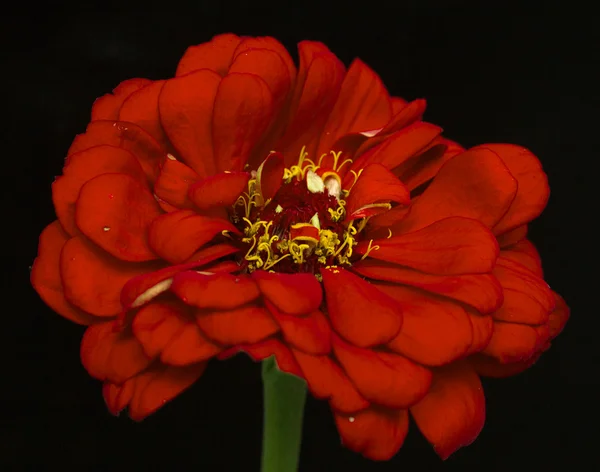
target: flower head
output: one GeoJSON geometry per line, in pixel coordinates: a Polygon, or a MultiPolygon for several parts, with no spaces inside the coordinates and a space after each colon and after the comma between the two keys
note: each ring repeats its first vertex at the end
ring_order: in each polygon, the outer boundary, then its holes
{"type": "Polygon", "coordinates": [[[298,70],[282,45],[272,38],[242,38],[227,33],[186,51],[173,78],[165,80],[130,79],[94,103],[91,122],[85,133],[76,137],[52,193],[58,219],[43,231],[31,279],[42,299],[62,316],[87,327],[81,346],[81,361],[92,376],[104,382],[103,397],[114,414],[127,407],[132,418],[142,419],[200,378],[210,358],[224,359],[242,350],[258,361],[274,355],[280,369],[305,379],[313,396],[329,401],[344,445],[373,459],[388,459],[398,451],[407,433],[409,413],[442,458],[474,440],[483,426],[485,410],[479,375],[504,376],[518,373],[533,364],[567,322],[568,308],[543,280],[540,258],[526,236],[527,224],[542,212],[548,197],[547,181],[536,157],[524,148],[500,143],[466,149],[441,136],[441,128],[422,121],[425,102],[390,97],[376,74],[358,59],[347,69],[322,43],[300,42],[298,70]]]}

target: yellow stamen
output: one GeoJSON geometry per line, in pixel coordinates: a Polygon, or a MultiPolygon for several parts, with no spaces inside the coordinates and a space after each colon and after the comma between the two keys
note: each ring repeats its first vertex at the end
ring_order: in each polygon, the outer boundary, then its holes
{"type": "Polygon", "coordinates": [[[361,260],[364,260],[367,256],[368,258],[369,253],[374,250],[379,250],[380,248],[380,246],[379,245],[375,245],[373,246],[372,244],[374,240],[372,238],[369,242],[367,249],[365,253],[361,258],[361,260]]]}

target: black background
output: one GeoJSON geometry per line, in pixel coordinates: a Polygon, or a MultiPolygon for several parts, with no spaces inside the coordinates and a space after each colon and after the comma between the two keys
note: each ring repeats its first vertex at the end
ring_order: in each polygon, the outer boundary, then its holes
{"type": "Polygon", "coordinates": [[[512,142],[528,147],[538,155],[548,175],[553,193],[545,213],[531,227],[530,235],[542,255],[547,282],[566,299],[572,309],[572,319],[554,345],[530,371],[507,380],[484,380],[487,402],[487,426],[472,446],[462,449],[442,464],[414,425],[400,453],[388,463],[373,463],[341,447],[327,404],[311,399],[307,403],[300,471],[552,470],[574,469],[600,470],[598,455],[598,330],[594,265],[598,195],[596,180],[599,97],[596,59],[600,44],[591,13],[579,8],[528,2],[397,2],[391,7],[378,2],[309,4],[299,1],[290,6],[267,7],[258,2],[217,4],[196,0],[194,7],[142,2],[113,6],[104,2],[78,9],[54,7],[55,11],[3,12],[2,25],[3,136],[2,174],[4,290],[1,395],[0,470],[126,470],[259,471],[262,420],[260,368],[245,357],[211,365],[197,384],[142,423],[134,423],[124,415],[115,419],[106,411],[98,382],[90,378],[79,363],[79,341],[84,330],[52,313],[29,286],[28,278],[40,231],[54,219],[50,188],[73,137],[86,128],[92,101],[130,77],[167,78],[173,75],[178,59],[189,45],[205,42],[218,32],[275,36],[295,54],[295,44],[304,38],[322,41],[347,64],[358,56],[379,73],[392,95],[429,100],[425,119],[444,127],[446,136],[468,146],[488,142],[512,142]]]}

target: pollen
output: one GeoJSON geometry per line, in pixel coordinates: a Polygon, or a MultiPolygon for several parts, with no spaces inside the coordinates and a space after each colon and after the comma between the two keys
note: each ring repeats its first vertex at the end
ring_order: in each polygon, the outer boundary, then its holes
{"type": "MultiPolygon", "coordinates": [[[[367,219],[346,222],[345,200],[351,189],[342,189],[342,168],[353,162],[349,159],[342,160],[342,152],[323,153],[317,163],[309,158],[304,146],[296,164],[284,169],[280,187],[270,199],[262,195],[256,173],[251,174],[246,190],[237,200],[232,209],[231,219],[242,234],[236,242],[244,247],[239,263],[246,272],[261,270],[289,273],[308,272],[320,278],[319,269],[323,267],[347,267],[361,258],[354,254],[354,248],[362,238],[362,230],[366,227],[367,219]]],[[[354,173],[354,184],[360,173],[354,173]]],[[[369,247],[376,251],[377,246],[369,247]]]]}

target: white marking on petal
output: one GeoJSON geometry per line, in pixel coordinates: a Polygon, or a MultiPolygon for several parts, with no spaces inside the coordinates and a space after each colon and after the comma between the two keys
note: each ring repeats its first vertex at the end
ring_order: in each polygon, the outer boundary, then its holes
{"type": "Polygon", "coordinates": [[[321,229],[320,224],[320,219],[319,221],[318,213],[315,213],[311,219],[310,222],[312,225],[318,229],[321,229]]]}
{"type": "Polygon", "coordinates": [[[350,423],[353,423],[355,420],[355,418],[353,417],[349,417],[348,419],[350,423]]]}
{"type": "Polygon", "coordinates": [[[195,271],[199,274],[204,275],[214,275],[214,273],[213,272],[199,271],[195,271]]]}
{"type": "Polygon", "coordinates": [[[377,135],[383,128],[379,128],[379,129],[362,132],[360,134],[366,137],[372,137],[377,135]]]}
{"type": "Polygon", "coordinates": [[[334,196],[335,198],[339,200],[339,197],[341,193],[341,186],[339,180],[335,177],[331,176],[327,178],[325,182],[325,186],[328,190],[329,194],[334,196]]]}
{"type": "Polygon", "coordinates": [[[138,307],[147,303],[157,296],[164,292],[168,290],[172,284],[174,278],[169,278],[160,282],[148,289],[136,298],[130,307],[134,308],[138,307]]]}
{"type": "Polygon", "coordinates": [[[323,181],[320,176],[313,171],[309,170],[306,175],[306,179],[308,190],[312,193],[323,193],[325,186],[323,181]]]}
{"type": "Polygon", "coordinates": [[[107,226],[105,226],[104,228],[103,226],[103,231],[106,232],[110,231],[111,228],[107,226]]]}
{"type": "Polygon", "coordinates": [[[281,212],[282,210],[283,212],[283,208],[282,206],[278,204],[275,210],[275,211],[277,214],[281,212]]]}
{"type": "Polygon", "coordinates": [[[176,161],[177,160],[173,155],[169,153],[168,155],[167,153],[167,157],[169,160],[173,160],[176,161]]]}

